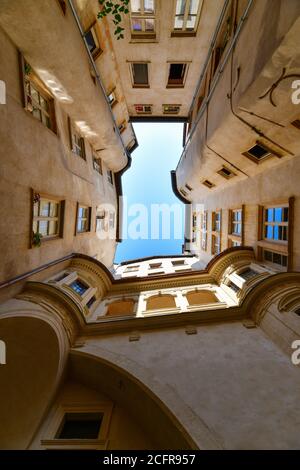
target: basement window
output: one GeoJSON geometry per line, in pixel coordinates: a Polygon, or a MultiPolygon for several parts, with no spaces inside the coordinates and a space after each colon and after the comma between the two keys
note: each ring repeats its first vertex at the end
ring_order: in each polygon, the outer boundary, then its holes
{"type": "Polygon", "coordinates": [[[185,80],[187,71],[187,64],[185,63],[171,63],[169,66],[169,71],[167,87],[183,87],[184,85],[185,80]]]}
{"type": "Polygon", "coordinates": [[[146,63],[132,63],[131,66],[132,77],[133,83],[133,87],[141,87],[141,88],[145,87],[149,87],[148,68],[148,64],[146,63]]]}
{"type": "Polygon", "coordinates": [[[224,166],[218,171],[217,172],[217,173],[227,179],[229,179],[233,177],[234,175],[235,177],[235,173],[231,171],[231,170],[224,166]]]}
{"type": "Polygon", "coordinates": [[[178,114],[180,112],[181,106],[181,105],[163,104],[162,106],[163,110],[163,114],[178,114]]]}
{"type": "Polygon", "coordinates": [[[209,188],[210,189],[216,186],[214,185],[216,184],[214,184],[208,180],[204,180],[203,182],[202,180],[202,184],[209,188]]]}
{"type": "Polygon", "coordinates": [[[278,154],[268,148],[262,144],[258,142],[256,144],[247,151],[242,154],[251,160],[256,163],[260,163],[260,162],[265,160],[270,157],[273,156],[281,157],[282,156],[278,154]]]}
{"type": "Polygon", "coordinates": [[[148,104],[142,105],[144,104],[136,104],[134,105],[135,109],[135,112],[138,114],[152,114],[152,105],[148,104]]]}
{"type": "Polygon", "coordinates": [[[60,426],[56,435],[56,439],[98,439],[103,418],[103,413],[65,413],[63,420],[60,426]]]}

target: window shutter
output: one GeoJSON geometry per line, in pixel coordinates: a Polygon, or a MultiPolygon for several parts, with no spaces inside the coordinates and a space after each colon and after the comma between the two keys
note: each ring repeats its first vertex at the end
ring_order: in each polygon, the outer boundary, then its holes
{"type": "Polygon", "coordinates": [[[258,232],[257,237],[258,241],[263,239],[263,216],[264,210],[263,206],[258,206],[258,232]]]}
{"type": "Polygon", "coordinates": [[[23,54],[22,55],[21,51],[18,51],[19,61],[19,67],[20,83],[21,95],[22,105],[26,110],[27,106],[27,98],[25,84],[25,62],[23,54]]]}
{"type": "Polygon", "coordinates": [[[232,219],[233,213],[231,209],[229,209],[228,212],[228,235],[231,235],[232,233],[232,219]]]}
{"type": "Polygon", "coordinates": [[[80,143],[82,152],[82,159],[83,157],[86,161],[85,143],[84,138],[81,137],[80,139],[80,143]]]}

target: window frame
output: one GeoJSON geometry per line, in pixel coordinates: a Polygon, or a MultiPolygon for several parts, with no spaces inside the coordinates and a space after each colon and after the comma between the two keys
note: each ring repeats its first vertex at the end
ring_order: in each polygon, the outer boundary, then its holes
{"type": "Polygon", "coordinates": [[[245,208],[243,204],[242,206],[234,209],[229,209],[228,218],[228,248],[229,248],[237,246],[243,246],[244,242],[244,218],[245,208]],[[237,212],[241,214],[240,220],[234,220],[234,216],[237,212]],[[241,229],[239,233],[234,230],[234,225],[240,225],[241,229]]]}
{"type": "Polygon", "coordinates": [[[94,61],[95,60],[103,53],[103,51],[100,45],[99,37],[97,31],[97,20],[96,20],[84,31],[83,36],[87,46],[94,61]],[[96,47],[94,51],[91,51],[89,47],[88,43],[86,39],[86,36],[90,31],[91,33],[96,47]]]}
{"type": "Polygon", "coordinates": [[[172,18],[173,18],[171,37],[175,37],[182,36],[180,37],[189,36],[196,36],[200,18],[202,10],[203,4],[203,0],[199,0],[199,3],[196,15],[189,15],[192,16],[196,16],[196,19],[195,24],[193,28],[188,28],[186,27],[187,21],[189,14],[189,9],[191,1],[192,0],[186,0],[185,11],[184,10],[183,21],[183,27],[181,28],[176,28],[175,25],[176,17],[179,16],[183,16],[181,15],[176,15],[177,1],[178,0],[174,0],[173,14],[172,18]]]}
{"type": "Polygon", "coordinates": [[[200,246],[202,251],[207,251],[207,246],[208,220],[208,212],[209,211],[205,210],[201,213],[201,220],[200,231],[201,235],[200,246]]]}
{"type": "Polygon", "coordinates": [[[220,209],[218,210],[212,211],[211,218],[212,225],[211,238],[211,254],[216,255],[220,254],[221,252],[221,245],[222,239],[221,241],[222,225],[222,210],[220,209]],[[216,216],[218,215],[218,221],[216,217],[216,216]],[[219,225],[216,224],[218,223],[219,225]],[[217,249],[215,248],[218,247],[217,249]]]}
{"type": "Polygon", "coordinates": [[[269,159],[273,157],[281,158],[283,156],[282,155],[272,149],[265,144],[259,141],[256,141],[256,143],[246,151],[241,154],[243,155],[253,162],[257,164],[260,164],[269,159]],[[260,158],[254,157],[256,156],[252,154],[251,155],[250,150],[257,146],[258,146],[262,148],[266,151],[266,155],[260,158]]]}
{"type": "Polygon", "coordinates": [[[112,171],[113,170],[107,169],[106,171],[107,177],[107,181],[111,184],[109,185],[114,186],[114,175],[112,171]]]}
{"type": "Polygon", "coordinates": [[[130,69],[130,73],[132,85],[133,88],[150,88],[149,71],[149,61],[131,61],[129,64],[130,69]],[[135,81],[135,77],[134,68],[135,65],[146,65],[147,67],[147,83],[139,83],[135,81]]]}
{"type": "Polygon", "coordinates": [[[86,161],[86,157],[85,140],[81,135],[72,119],[68,116],[68,125],[69,133],[70,147],[73,154],[79,157],[83,160],[86,161]]]}
{"type": "Polygon", "coordinates": [[[132,12],[131,1],[129,2],[130,18],[130,30],[132,39],[155,39],[156,37],[157,22],[156,13],[157,6],[156,3],[159,0],[153,0],[154,6],[153,13],[145,12],[145,0],[140,0],[141,4],[141,12],[132,12]],[[142,25],[141,31],[133,29],[133,20],[140,20],[142,25]],[[152,20],[154,24],[154,29],[147,31],[146,28],[146,20],[152,20]]]}
{"type": "Polygon", "coordinates": [[[91,219],[92,207],[85,204],[84,204],[77,202],[76,217],[75,235],[89,233],[87,232],[91,232],[91,219]],[[87,220],[87,229],[85,230],[78,230],[78,224],[79,220],[87,220]],[[79,217],[79,211],[81,208],[89,210],[88,211],[88,216],[86,217],[79,217]]]}
{"type": "Polygon", "coordinates": [[[64,219],[65,205],[65,201],[61,198],[43,193],[39,193],[32,188],[31,189],[31,223],[30,246],[31,248],[36,246],[33,241],[33,235],[36,233],[42,233],[37,230],[35,233],[34,228],[34,223],[38,223],[40,221],[47,221],[49,222],[54,220],[57,221],[57,233],[48,235],[43,235],[41,239],[41,243],[52,240],[63,238],[64,219]],[[53,217],[49,216],[35,215],[35,205],[37,205],[37,210],[39,213],[41,201],[46,201],[50,203],[54,203],[58,205],[57,216],[53,217]]]}
{"type": "Polygon", "coordinates": [[[186,83],[189,68],[190,62],[186,61],[167,61],[168,65],[167,80],[166,88],[184,88],[186,83]],[[183,65],[183,74],[182,79],[171,79],[173,81],[171,84],[170,79],[170,73],[172,64],[173,65],[183,65]],[[177,83],[175,83],[175,80],[177,80],[177,83]]]}

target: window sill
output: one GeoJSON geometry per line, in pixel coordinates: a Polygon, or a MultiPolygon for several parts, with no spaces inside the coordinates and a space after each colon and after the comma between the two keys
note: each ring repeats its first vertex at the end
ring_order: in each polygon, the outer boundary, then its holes
{"type": "Polygon", "coordinates": [[[197,35],[197,31],[174,31],[172,32],[171,33],[171,38],[174,37],[195,37],[197,35]]]}

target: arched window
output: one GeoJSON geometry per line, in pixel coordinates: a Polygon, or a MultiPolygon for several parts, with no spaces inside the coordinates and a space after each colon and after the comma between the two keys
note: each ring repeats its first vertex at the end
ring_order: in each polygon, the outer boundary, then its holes
{"type": "Polygon", "coordinates": [[[156,295],[149,297],[147,300],[147,310],[152,310],[170,308],[176,308],[175,298],[171,295],[156,295]]]}
{"type": "Polygon", "coordinates": [[[134,310],[135,302],[133,299],[126,299],[122,300],[117,300],[109,304],[108,307],[107,311],[106,316],[115,316],[132,315],[134,314],[134,310]]]}
{"type": "Polygon", "coordinates": [[[215,303],[219,301],[213,292],[209,290],[200,290],[198,291],[193,291],[186,294],[186,297],[188,301],[189,305],[199,305],[204,304],[215,303]]]}

